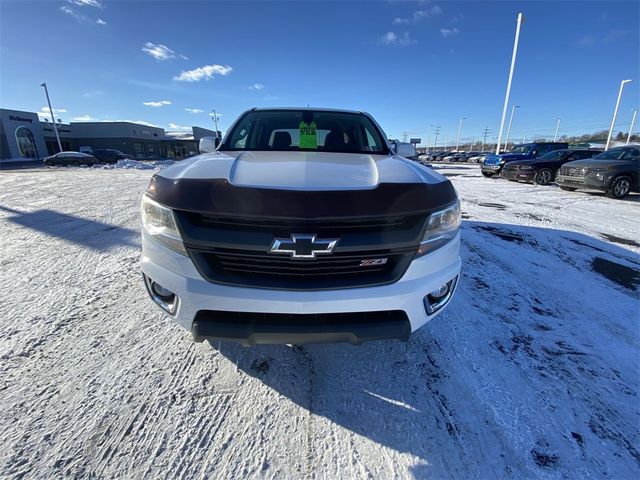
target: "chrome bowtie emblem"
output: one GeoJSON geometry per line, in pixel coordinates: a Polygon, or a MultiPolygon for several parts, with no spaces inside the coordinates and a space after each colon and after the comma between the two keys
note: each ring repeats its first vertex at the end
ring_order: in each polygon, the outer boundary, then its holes
{"type": "Polygon", "coordinates": [[[275,238],[272,243],[270,249],[270,253],[279,254],[288,254],[290,258],[303,259],[315,259],[317,255],[331,254],[339,239],[318,239],[315,234],[291,234],[290,239],[275,238]]]}

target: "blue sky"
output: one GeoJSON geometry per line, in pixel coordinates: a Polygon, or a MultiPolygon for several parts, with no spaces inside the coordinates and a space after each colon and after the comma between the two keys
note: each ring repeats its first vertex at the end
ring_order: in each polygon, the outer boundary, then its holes
{"type": "Polygon", "coordinates": [[[48,83],[56,114],[66,122],[92,119],[144,121],[172,130],[195,125],[211,127],[210,109],[218,109],[222,131],[244,110],[254,106],[317,106],[365,110],[373,114],[390,136],[400,138],[403,132],[426,139],[429,124],[441,124],[440,142],[455,139],[460,116],[465,115],[462,138],[480,137],[484,126],[490,129],[489,138],[497,136],[518,11],[525,15],[510,101],[521,106],[514,118],[512,137],[553,136],[557,117],[561,117],[560,135],[608,129],[621,79],[632,78],[633,82],[626,85],[615,131],[628,131],[632,109],[640,104],[640,7],[638,2],[398,2],[135,2],[92,0],[0,2],[0,107],[38,111],[47,104],[40,83],[48,83]]]}

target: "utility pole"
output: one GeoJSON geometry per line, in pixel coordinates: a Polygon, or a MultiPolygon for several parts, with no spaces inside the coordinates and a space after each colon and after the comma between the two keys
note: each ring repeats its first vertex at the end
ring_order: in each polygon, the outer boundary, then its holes
{"type": "Polygon", "coordinates": [[[609,148],[614,127],[622,94],[623,89],[625,84],[632,81],[630,78],[625,80],[621,81],[619,92],[610,128],[606,145],[605,150],[606,152],[609,148]]]}
{"type": "Polygon", "coordinates": [[[456,144],[456,152],[457,152],[459,148],[459,144],[460,136],[463,120],[467,118],[461,115],[459,123],[459,127],[457,135],[456,144]]]}
{"type": "Polygon", "coordinates": [[[511,63],[506,92],[502,115],[496,149],[496,154],[500,154],[500,147],[502,136],[509,100],[511,86],[515,65],[519,40],[520,30],[523,17],[522,13],[518,13],[516,30],[511,63]]]}
{"type": "Polygon", "coordinates": [[[633,110],[633,114],[631,123],[629,131],[626,142],[626,145],[628,145],[631,137],[635,121],[637,113],[637,109],[631,109],[633,110]]]}
{"type": "Polygon", "coordinates": [[[439,133],[441,128],[439,124],[438,124],[435,131],[434,149],[434,152],[437,148],[437,142],[439,133]]]}
{"type": "Polygon", "coordinates": [[[489,131],[488,127],[485,127],[485,129],[483,131],[482,151],[484,152],[485,150],[486,139],[489,131]]]}
{"type": "Polygon", "coordinates": [[[62,152],[62,147],[54,115],[49,96],[46,82],[45,82],[40,85],[44,88],[49,108],[54,129],[59,149],[59,152],[62,152]]]}
{"type": "Polygon", "coordinates": [[[560,117],[557,118],[557,123],[553,141],[556,142],[557,137],[560,124],[560,117]]]}
{"type": "Polygon", "coordinates": [[[505,145],[505,150],[508,149],[508,146],[512,124],[515,109],[521,107],[518,105],[513,105],[507,132],[506,140],[505,145]]]}

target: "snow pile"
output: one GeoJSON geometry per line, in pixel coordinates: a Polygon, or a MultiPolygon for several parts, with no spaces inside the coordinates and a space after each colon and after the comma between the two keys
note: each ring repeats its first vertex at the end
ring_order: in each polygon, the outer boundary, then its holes
{"type": "Polygon", "coordinates": [[[163,169],[174,164],[176,162],[173,160],[163,160],[147,162],[140,161],[129,159],[124,160],[118,160],[116,164],[110,164],[101,166],[102,169],[129,169],[142,170],[163,169]]]}

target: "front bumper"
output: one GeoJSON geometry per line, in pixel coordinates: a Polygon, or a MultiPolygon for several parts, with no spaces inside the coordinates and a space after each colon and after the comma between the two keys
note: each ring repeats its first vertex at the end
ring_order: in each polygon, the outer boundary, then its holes
{"type": "Polygon", "coordinates": [[[609,175],[603,174],[599,175],[596,173],[589,173],[583,177],[564,176],[559,174],[556,176],[555,183],[560,186],[564,186],[582,190],[603,191],[607,191],[611,179],[609,175]]]}
{"type": "Polygon", "coordinates": [[[502,169],[500,176],[508,180],[528,182],[532,182],[535,175],[536,171],[532,169],[522,170],[502,169]]]}
{"type": "Polygon", "coordinates": [[[486,164],[482,163],[481,170],[486,173],[499,174],[500,174],[503,168],[503,164],[486,164]]]}
{"type": "MultiPolygon", "coordinates": [[[[192,332],[195,339],[214,338],[237,341],[244,344],[267,343],[296,343],[346,341],[353,343],[384,338],[407,340],[408,336],[444,310],[445,306],[429,315],[424,304],[425,295],[451,281],[451,290],[445,303],[449,302],[455,290],[461,266],[459,254],[460,236],[439,249],[413,261],[399,281],[392,284],[379,286],[317,291],[298,291],[249,288],[210,283],[202,278],[189,258],[173,251],[160,244],[143,231],[141,266],[143,274],[176,294],[179,299],[175,313],[171,317],[184,328],[192,332]],[[260,313],[264,317],[288,314],[290,328],[261,328],[256,320],[248,322],[242,319],[243,312],[248,318],[260,313]],[[351,314],[366,314],[372,319],[377,315],[388,315],[393,325],[378,320],[362,320],[351,314]],[[344,314],[344,323],[352,326],[344,329],[332,314],[344,314]],[[238,325],[229,325],[228,317],[233,314],[239,319],[238,325]],[[219,325],[212,327],[223,315],[228,329],[219,325]],[[329,315],[326,322],[322,321],[322,315],[329,315]],[[389,312],[401,312],[398,316],[389,312]],[[405,315],[405,326],[401,326],[405,315]]],[[[277,317],[279,327],[284,323],[277,317]]]]}

